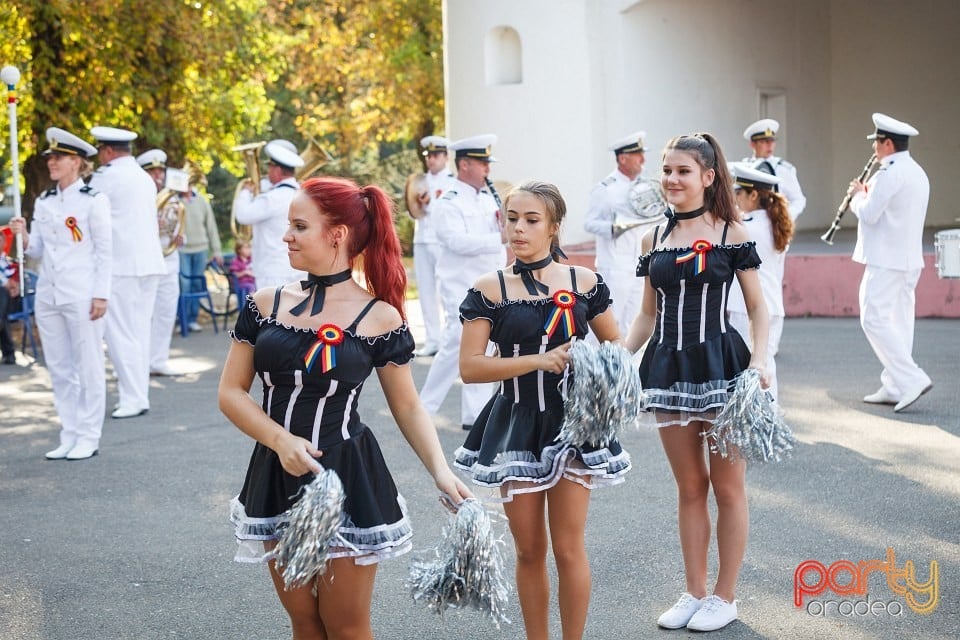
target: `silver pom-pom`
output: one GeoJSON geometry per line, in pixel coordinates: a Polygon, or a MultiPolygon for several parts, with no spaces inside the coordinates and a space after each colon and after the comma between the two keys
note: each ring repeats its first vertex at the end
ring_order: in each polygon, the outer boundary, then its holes
{"type": "Polygon", "coordinates": [[[299,498],[287,513],[290,518],[283,527],[275,550],[276,560],[287,590],[306,586],[325,571],[331,543],[336,538],[343,519],[344,488],[337,474],[331,470],[323,470],[308,484],[301,487],[299,498]]]}
{"type": "Polygon", "coordinates": [[[472,608],[491,618],[499,630],[501,623],[510,623],[505,613],[511,584],[505,577],[501,548],[503,541],[495,536],[489,516],[479,502],[473,499],[469,499],[460,504],[456,513],[443,529],[441,541],[429,560],[415,560],[411,565],[408,583],[414,601],[426,603],[429,608],[441,615],[447,608],[472,608]]]}
{"type": "Polygon", "coordinates": [[[792,432],[783,420],[779,407],[770,394],[761,387],[759,370],[750,368],[737,375],[734,381],[734,388],[725,405],[718,414],[711,428],[702,434],[707,437],[712,452],[733,460],[740,458],[754,462],[763,463],[780,460],[789,456],[795,442],[792,432]]]}
{"type": "Polygon", "coordinates": [[[571,443],[576,446],[589,445],[595,447],[607,446],[626,427],[638,425],[641,411],[645,400],[638,371],[629,352],[618,344],[607,342],[597,345],[578,340],[569,350],[573,381],[568,385],[564,398],[564,419],[557,440],[571,443]]]}

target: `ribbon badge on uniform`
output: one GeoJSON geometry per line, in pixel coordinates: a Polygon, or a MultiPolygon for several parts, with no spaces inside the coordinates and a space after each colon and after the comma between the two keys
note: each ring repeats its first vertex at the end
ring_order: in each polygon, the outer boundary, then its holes
{"type": "Polygon", "coordinates": [[[706,268],[706,253],[712,249],[712,244],[708,241],[700,239],[694,242],[691,248],[682,254],[677,256],[676,260],[676,264],[681,264],[696,259],[695,275],[701,274],[706,268]]]}
{"type": "Polygon", "coordinates": [[[555,307],[551,315],[544,325],[544,329],[549,339],[558,327],[562,325],[566,340],[575,334],[575,323],[572,310],[576,302],[576,298],[572,292],[565,290],[558,290],[552,297],[555,307]]]}
{"type": "Polygon", "coordinates": [[[336,366],[336,346],[342,344],[344,337],[344,331],[337,326],[332,324],[327,324],[320,327],[317,331],[318,339],[308,351],[304,359],[307,372],[310,372],[318,357],[321,363],[321,373],[327,373],[336,366]]]}
{"type": "Polygon", "coordinates": [[[71,232],[74,242],[81,242],[83,235],[81,231],[78,227],[76,218],[73,216],[68,216],[65,221],[65,225],[71,232]]]}

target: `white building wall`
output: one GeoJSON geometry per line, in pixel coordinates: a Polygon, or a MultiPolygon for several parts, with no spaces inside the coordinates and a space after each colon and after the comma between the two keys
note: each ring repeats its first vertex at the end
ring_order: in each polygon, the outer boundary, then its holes
{"type": "Polygon", "coordinates": [[[670,136],[704,130],[716,134],[729,160],[739,159],[749,152],[741,131],[761,115],[758,92],[765,88],[783,89],[786,97],[778,153],[796,165],[809,205],[798,223],[799,229],[827,229],[849,181],[862,167],[871,149],[864,138],[871,130],[870,113],[880,111],[915,124],[921,133],[910,149],[931,176],[932,190],[928,226],[960,226],[960,181],[954,177],[958,167],[957,100],[960,89],[960,2],[949,0],[719,0],[701,1],[685,0],[445,0],[448,134],[455,138],[487,131],[500,135],[495,153],[503,161],[494,167],[493,177],[513,182],[534,177],[558,183],[568,202],[569,216],[563,233],[566,244],[591,239],[581,229],[589,189],[613,168],[615,161],[606,147],[613,140],[640,128],[648,131],[646,175],[657,176],[660,151],[670,136]],[[500,24],[517,29],[523,46],[523,81],[520,85],[484,86],[482,63],[484,34],[500,24]]]}

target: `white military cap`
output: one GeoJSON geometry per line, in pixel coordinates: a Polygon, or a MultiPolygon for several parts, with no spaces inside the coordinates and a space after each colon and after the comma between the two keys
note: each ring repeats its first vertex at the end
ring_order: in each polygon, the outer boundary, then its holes
{"type": "Polygon", "coordinates": [[[918,130],[907,123],[900,121],[881,113],[873,113],[872,118],[876,131],[866,138],[871,140],[875,139],[898,138],[903,139],[918,135],[918,130]]]}
{"type": "Polygon", "coordinates": [[[446,153],[450,142],[446,137],[432,135],[424,137],[420,141],[420,146],[424,148],[422,155],[426,155],[430,153],[439,152],[446,153]]]}
{"type": "Polygon", "coordinates": [[[779,177],[756,169],[744,163],[729,163],[729,167],[734,179],[734,186],[737,187],[761,190],[777,191],[777,185],[782,181],[779,177]]]}
{"type": "Polygon", "coordinates": [[[492,157],[492,146],[497,140],[497,136],[493,134],[484,134],[455,141],[449,145],[449,149],[456,152],[455,158],[468,157],[490,162],[496,162],[496,158],[492,157]]]}
{"type": "Polygon", "coordinates": [[[138,137],[136,133],[128,130],[118,128],[102,126],[96,126],[90,129],[90,133],[97,141],[107,144],[118,144],[122,145],[130,142],[134,140],[138,137]]]}
{"type": "Polygon", "coordinates": [[[137,162],[143,169],[166,168],[167,155],[162,149],[152,149],[136,157],[137,162]]]}
{"type": "Polygon", "coordinates": [[[61,128],[51,127],[46,130],[46,137],[50,146],[41,155],[59,154],[60,155],[73,155],[83,157],[88,157],[96,154],[97,150],[94,146],[61,128]]]}
{"type": "Polygon", "coordinates": [[[766,118],[757,121],[748,126],[743,133],[744,140],[755,141],[765,139],[775,139],[780,126],[779,122],[770,118],[766,118]]]}
{"type": "Polygon", "coordinates": [[[643,152],[647,150],[644,146],[644,140],[646,135],[646,131],[637,131],[614,142],[609,145],[608,149],[616,154],[627,153],[643,152]]]}
{"type": "Polygon", "coordinates": [[[270,141],[266,146],[264,150],[266,154],[274,163],[287,168],[295,168],[303,166],[304,161],[297,152],[294,144],[286,140],[279,139],[270,141]]]}

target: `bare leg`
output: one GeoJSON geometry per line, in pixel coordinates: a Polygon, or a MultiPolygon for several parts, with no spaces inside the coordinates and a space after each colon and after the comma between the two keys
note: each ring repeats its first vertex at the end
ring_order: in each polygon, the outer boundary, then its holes
{"type": "Polygon", "coordinates": [[[585,546],[584,535],[591,490],[573,481],[562,479],[547,493],[551,541],[559,578],[559,604],[563,640],[580,640],[583,636],[588,612],[591,590],[591,573],[585,546]]]}
{"type": "Polygon", "coordinates": [[[312,593],[313,585],[287,591],[284,587],[283,579],[276,567],[275,561],[270,561],[269,566],[271,576],[280,601],[290,618],[291,622],[293,640],[328,640],[318,609],[316,596],[312,593]]]}
{"type": "Polygon", "coordinates": [[[549,604],[549,583],[546,566],[546,555],[548,542],[544,512],[546,497],[544,491],[514,495],[512,501],[503,504],[515,543],[517,562],[516,575],[517,587],[527,640],[547,640],[549,636],[548,612],[549,604]]]}
{"type": "Polygon", "coordinates": [[[697,598],[706,597],[707,554],[711,530],[711,525],[707,502],[709,479],[700,432],[704,430],[703,422],[693,422],[685,426],[674,426],[659,428],[659,434],[678,488],[678,514],[679,534],[684,562],[687,592],[697,598]]]}
{"type": "Polygon", "coordinates": [[[717,536],[719,559],[719,568],[714,593],[729,602],[733,602],[736,594],[736,583],[743,560],[748,536],[749,524],[748,507],[745,489],[745,477],[746,463],[743,459],[733,462],[726,460],[715,454],[710,454],[710,477],[718,507],[717,536]]]}

